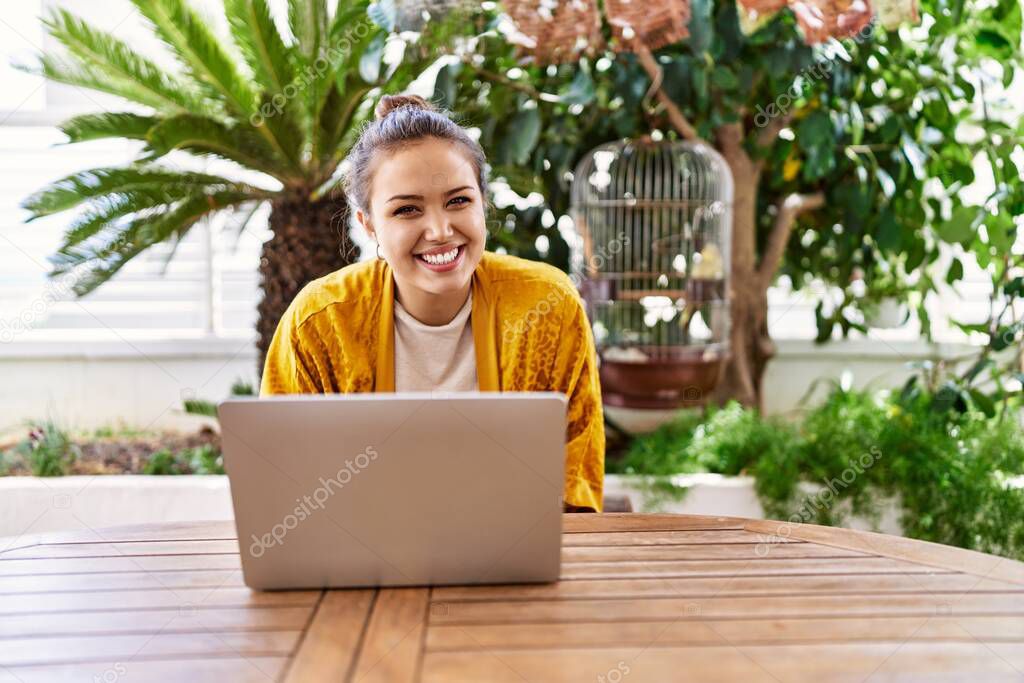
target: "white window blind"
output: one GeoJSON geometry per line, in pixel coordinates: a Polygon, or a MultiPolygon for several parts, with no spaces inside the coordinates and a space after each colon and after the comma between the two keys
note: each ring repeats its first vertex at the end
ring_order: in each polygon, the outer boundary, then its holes
{"type": "Polygon", "coordinates": [[[66,339],[103,337],[105,332],[116,331],[133,338],[165,338],[212,335],[235,336],[253,334],[258,296],[257,270],[262,242],[269,236],[266,206],[256,213],[246,230],[237,236],[229,221],[217,218],[197,224],[177,248],[165,271],[164,264],[172,245],[161,245],[139,255],[111,280],[86,297],[77,300],[59,281],[48,280],[48,257],[59,246],[62,234],[75,213],[67,212],[25,224],[27,213],[18,206],[25,197],[59,177],[97,165],[117,165],[131,160],[137,150],[132,143],[103,141],[55,146],[65,137],[55,128],[0,126],[0,291],[0,330],[5,336],[66,339]]]}

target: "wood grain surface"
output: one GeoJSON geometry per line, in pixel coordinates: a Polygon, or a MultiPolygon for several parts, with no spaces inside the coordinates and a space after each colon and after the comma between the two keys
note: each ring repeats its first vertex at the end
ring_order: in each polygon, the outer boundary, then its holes
{"type": "Polygon", "coordinates": [[[360,681],[364,682],[535,681],[630,683],[644,681],[1024,681],[1024,564],[975,552],[865,532],[740,518],[606,513],[564,516],[561,581],[549,584],[258,592],[244,586],[232,522],[174,523],[0,539],[0,683],[71,681],[360,681]]]}

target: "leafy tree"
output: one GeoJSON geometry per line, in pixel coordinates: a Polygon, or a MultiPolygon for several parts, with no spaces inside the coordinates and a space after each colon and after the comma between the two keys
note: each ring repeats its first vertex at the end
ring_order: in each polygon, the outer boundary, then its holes
{"type": "Polygon", "coordinates": [[[286,32],[278,29],[266,0],[224,0],[222,8],[231,34],[223,37],[187,0],[132,0],[154,35],[171,52],[179,68],[171,74],[116,36],[95,28],[64,9],[53,10],[44,25],[65,51],[41,56],[37,70],[47,78],[116,96],[126,101],[125,111],[80,115],[60,126],[72,143],[105,138],[123,138],[145,142],[141,156],[127,166],[94,168],[60,179],[23,202],[33,218],[81,208],[52,259],[54,276],[73,272],[75,293],[83,296],[108,280],[133,258],[155,244],[180,241],[198,221],[219,211],[236,210],[246,217],[261,203],[270,202],[273,237],[264,244],[260,270],[263,298],[259,305],[258,342],[262,360],[281,314],[304,283],[349,263],[354,255],[338,239],[347,221],[347,201],[338,188],[338,167],[359,125],[373,108],[366,106],[386,88],[401,88],[414,76],[421,53],[407,44],[400,61],[384,61],[385,43],[394,25],[394,12],[365,0],[338,3],[330,12],[327,0],[289,0],[286,32]],[[258,182],[184,169],[167,158],[174,151],[197,160],[228,160],[244,171],[257,172],[258,182]]]}
{"type": "Polygon", "coordinates": [[[539,190],[547,205],[510,213],[509,228],[497,236],[513,252],[535,257],[535,237],[545,235],[551,246],[545,258],[565,268],[568,250],[558,231],[541,222],[545,207],[557,217],[568,212],[570,173],[583,154],[604,141],[653,134],[708,142],[723,154],[733,172],[736,190],[733,234],[731,359],[720,390],[748,404],[758,404],[764,367],[775,351],[767,330],[767,289],[782,271],[800,288],[817,279],[831,286],[816,309],[820,341],[864,326],[862,309],[894,280],[912,291],[925,328],[930,324],[922,301],[942,283],[962,279],[966,247],[985,264],[1013,244],[1022,214],[1020,172],[1012,154],[1020,149],[1022,124],[993,115],[1002,106],[990,90],[1013,81],[1021,72],[1021,0],[925,0],[920,24],[893,31],[873,23],[849,38],[809,45],[794,13],[786,8],[749,34],[742,31],[738,5],[732,0],[692,0],[689,38],[652,52],[638,42],[615,41],[604,25],[605,47],[595,47],[571,64],[542,65],[523,57],[508,38],[500,16],[484,14],[453,43],[437,79],[436,97],[480,124],[482,142],[494,159],[495,169],[521,196],[539,190]],[[965,206],[959,191],[974,180],[973,159],[985,152],[999,187],[985,206],[965,206]],[[963,135],[972,125],[984,132],[972,139],[963,135]]]}

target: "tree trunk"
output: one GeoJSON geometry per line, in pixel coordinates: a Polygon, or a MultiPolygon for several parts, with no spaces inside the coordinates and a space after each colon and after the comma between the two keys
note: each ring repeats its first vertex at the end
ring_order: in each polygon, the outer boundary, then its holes
{"type": "Polygon", "coordinates": [[[346,197],[333,195],[318,201],[294,197],[278,200],[273,203],[269,222],[273,235],[263,246],[259,269],[262,298],[258,306],[257,334],[258,361],[257,374],[262,374],[265,357],[280,318],[296,295],[305,284],[355,261],[358,255],[354,245],[349,242],[346,235],[348,211],[346,197]]]}
{"type": "Polygon", "coordinates": [[[761,168],[747,153],[743,147],[743,130],[738,126],[725,125],[717,131],[718,145],[732,172],[734,181],[734,209],[732,233],[730,355],[716,389],[716,400],[736,399],[746,406],[761,408],[763,372],[768,361],[774,354],[774,345],[768,336],[767,323],[767,282],[759,276],[757,252],[757,195],[761,168]]]}

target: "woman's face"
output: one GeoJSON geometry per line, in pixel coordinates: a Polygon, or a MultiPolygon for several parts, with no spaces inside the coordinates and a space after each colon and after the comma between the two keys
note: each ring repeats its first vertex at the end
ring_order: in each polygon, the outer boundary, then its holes
{"type": "Polygon", "coordinates": [[[357,221],[379,242],[381,255],[389,262],[400,290],[407,291],[411,287],[430,294],[441,295],[465,291],[484,250],[486,233],[484,207],[473,166],[459,146],[448,141],[429,138],[392,153],[377,161],[373,172],[369,199],[370,215],[357,210],[357,221]]]}

